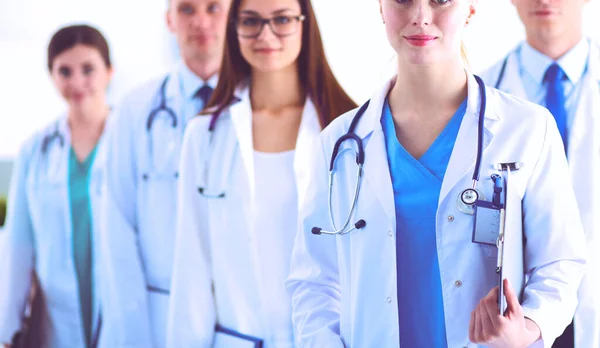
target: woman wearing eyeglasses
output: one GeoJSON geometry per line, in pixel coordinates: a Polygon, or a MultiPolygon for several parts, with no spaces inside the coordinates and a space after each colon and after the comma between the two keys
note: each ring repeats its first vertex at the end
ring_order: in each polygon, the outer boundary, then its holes
{"type": "Polygon", "coordinates": [[[295,347],[291,318],[291,303],[284,286],[288,271],[296,228],[298,207],[306,188],[307,166],[321,129],[331,121],[331,117],[352,109],[356,106],[339,85],[327,63],[316,19],[309,0],[234,0],[230,11],[227,42],[220,78],[205,116],[198,117],[189,123],[184,138],[180,169],[178,226],[168,328],[168,347],[236,347],[236,342],[262,343],[264,347],[295,347]]]}

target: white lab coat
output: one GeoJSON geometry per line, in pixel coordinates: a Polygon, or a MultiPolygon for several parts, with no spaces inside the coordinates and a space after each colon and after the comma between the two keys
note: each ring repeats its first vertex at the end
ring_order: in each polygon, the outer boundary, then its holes
{"type": "MultiPolygon", "coordinates": [[[[43,340],[47,347],[85,347],[85,343],[78,291],[78,285],[73,256],[72,224],[69,197],[68,172],[69,154],[71,147],[70,130],[65,115],[33,135],[23,146],[16,160],[13,172],[6,225],[0,242],[0,342],[9,343],[15,332],[19,330],[31,282],[31,271],[35,269],[42,288],[46,306],[42,323],[46,335],[43,340]],[[63,147],[57,137],[48,144],[46,153],[42,151],[44,139],[57,131],[63,136],[63,147]]],[[[102,137],[97,145],[97,151],[90,175],[90,198],[93,226],[92,236],[94,301],[93,308],[93,340],[98,342],[98,346],[110,347],[106,340],[111,323],[100,324],[100,305],[103,284],[100,269],[101,252],[98,241],[100,227],[99,210],[101,164],[103,155],[102,137]]]]}
{"type": "MultiPolygon", "coordinates": [[[[372,97],[370,105],[357,126],[356,133],[363,141],[365,150],[364,174],[353,222],[359,219],[366,220],[366,227],[341,236],[313,235],[310,230],[316,225],[328,230],[332,229],[328,213],[328,171],[331,153],[337,139],[346,133],[356,110],[341,116],[322,132],[320,149],[315,157],[304,206],[300,211],[300,222],[287,285],[292,297],[295,332],[304,347],[399,347],[397,286],[407,287],[411,284],[396,284],[396,224],[393,192],[381,122],[382,107],[391,84],[387,84],[372,97]]],[[[485,120],[484,148],[479,186],[487,198],[492,196],[491,174],[495,173],[493,165],[500,162],[524,162],[524,168],[512,174],[510,190],[523,204],[523,223],[526,241],[525,260],[529,281],[524,291],[523,304],[525,314],[539,325],[544,339],[543,346],[548,347],[569,322],[576,305],[576,293],[585,265],[585,246],[581,226],[558,131],[550,115],[543,108],[515,99],[488,87],[485,120]]],[[[496,284],[496,247],[471,243],[473,216],[461,213],[457,206],[457,197],[462,190],[471,187],[477,149],[477,124],[481,94],[475,79],[469,74],[468,105],[442,185],[436,219],[437,249],[440,269],[448,347],[476,347],[468,338],[470,313],[496,284]]],[[[337,161],[333,193],[335,222],[345,220],[355,191],[356,165],[354,156],[343,155],[337,161]]],[[[520,221],[520,217],[509,218],[513,221],[520,221]]],[[[345,142],[344,149],[352,143],[345,142]]]]}
{"type": "Polygon", "coordinates": [[[114,323],[117,330],[113,347],[164,348],[175,234],[177,175],[180,151],[180,144],[185,126],[184,108],[185,104],[180,88],[181,82],[177,70],[170,73],[166,89],[166,104],[177,116],[177,124],[175,130],[167,117],[157,118],[153,124],[151,132],[146,131],[149,114],[160,104],[160,87],[165,77],[149,83],[134,91],[119,104],[115,112],[115,121],[107,135],[107,151],[102,209],[104,225],[100,240],[103,253],[103,269],[107,286],[106,299],[104,303],[104,318],[114,323]]]}
{"type": "MultiPolygon", "coordinates": [[[[569,141],[568,156],[571,178],[578,204],[586,238],[586,242],[589,252],[587,271],[581,283],[578,293],[579,304],[575,314],[574,332],[575,336],[575,348],[600,347],[600,294],[600,237],[600,174],[600,121],[598,117],[600,113],[600,47],[593,44],[590,47],[590,53],[587,72],[582,78],[581,94],[576,112],[568,135],[569,141]]],[[[509,54],[504,76],[498,88],[503,91],[524,99],[528,99],[520,77],[518,57],[514,52],[509,54]]],[[[504,59],[481,75],[487,85],[496,86],[504,59]]]]}
{"type": "MultiPolygon", "coordinates": [[[[254,194],[254,149],[252,139],[252,113],[248,88],[238,88],[237,95],[241,101],[233,105],[220,116],[215,129],[212,147],[208,145],[208,126],[211,116],[198,117],[190,122],[184,139],[180,171],[178,228],[168,329],[168,347],[212,347],[215,323],[240,333],[264,339],[264,348],[294,347],[293,331],[290,316],[288,332],[271,332],[265,309],[274,299],[268,296],[271,290],[261,286],[261,277],[269,277],[270,265],[261,263],[257,248],[258,241],[261,237],[261,231],[254,230],[253,210],[254,194]],[[207,198],[199,194],[198,187],[206,187],[213,193],[225,193],[225,198],[207,198]]],[[[299,201],[303,201],[301,194],[306,191],[308,175],[308,164],[321,129],[316,109],[308,98],[304,110],[295,149],[294,170],[299,201]]],[[[295,231],[280,231],[289,235],[289,255],[295,236],[295,231]]],[[[297,218],[297,209],[289,210],[290,218],[297,218]]],[[[287,305],[291,307],[288,297],[287,305]]]]}

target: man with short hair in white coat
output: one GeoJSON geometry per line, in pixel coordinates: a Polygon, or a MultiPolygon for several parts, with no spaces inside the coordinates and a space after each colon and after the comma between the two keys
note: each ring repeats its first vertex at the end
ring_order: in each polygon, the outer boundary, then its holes
{"type": "Polygon", "coordinates": [[[105,223],[101,235],[105,297],[103,308],[103,320],[113,322],[118,329],[116,347],[164,347],[175,236],[176,193],[180,146],[185,124],[200,111],[209,99],[216,84],[222,58],[227,14],[231,0],[170,0],[166,16],[167,27],[176,36],[182,60],[168,75],[141,87],[125,98],[116,110],[115,123],[109,132],[108,151],[102,209],[105,223]]]}
{"type": "Polygon", "coordinates": [[[579,303],[573,322],[557,340],[554,347],[600,347],[600,274],[598,270],[600,259],[600,199],[595,198],[600,195],[600,121],[600,47],[582,34],[582,18],[585,5],[590,0],[557,0],[553,1],[531,0],[512,0],[526,29],[526,40],[481,76],[488,85],[547,107],[555,118],[562,137],[569,162],[570,170],[589,249],[587,270],[578,292],[579,303]]]}

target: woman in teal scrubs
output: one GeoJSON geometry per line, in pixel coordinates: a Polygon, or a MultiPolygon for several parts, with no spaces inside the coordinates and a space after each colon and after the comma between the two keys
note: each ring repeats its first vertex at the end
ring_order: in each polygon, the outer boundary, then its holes
{"type": "Polygon", "coordinates": [[[32,312],[30,334],[34,334],[38,345],[45,347],[95,347],[109,344],[104,334],[108,325],[101,322],[99,282],[96,267],[99,254],[95,250],[95,232],[97,228],[100,173],[98,164],[101,151],[102,136],[110,109],[106,100],[106,91],[112,75],[112,68],[107,41],[99,31],[89,26],[79,25],[63,28],[54,34],[48,47],[48,68],[55,86],[67,103],[68,109],[64,115],[34,134],[23,146],[15,163],[8,205],[7,219],[0,251],[0,343],[8,347],[23,329],[23,317],[31,286],[35,286],[37,300],[32,312]]]}

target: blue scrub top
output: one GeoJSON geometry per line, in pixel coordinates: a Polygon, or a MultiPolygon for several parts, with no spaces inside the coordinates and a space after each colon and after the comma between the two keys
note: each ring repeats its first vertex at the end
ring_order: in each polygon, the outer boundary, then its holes
{"type": "Polygon", "coordinates": [[[69,197],[72,226],[72,230],[73,256],[78,284],[82,323],[83,323],[84,336],[87,347],[91,347],[93,305],[92,262],[93,258],[92,247],[92,217],[89,192],[90,173],[96,152],[95,148],[82,163],[77,158],[73,148],[71,148],[69,158],[69,197]]]}
{"type": "Polygon", "coordinates": [[[388,100],[386,99],[383,109],[381,121],[386,143],[388,161],[394,194],[396,221],[397,279],[400,347],[447,347],[442,290],[436,243],[436,215],[442,183],[467,105],[466,98],[439,136],[421,158],[415,159],[398,141],[388,100]]]}

